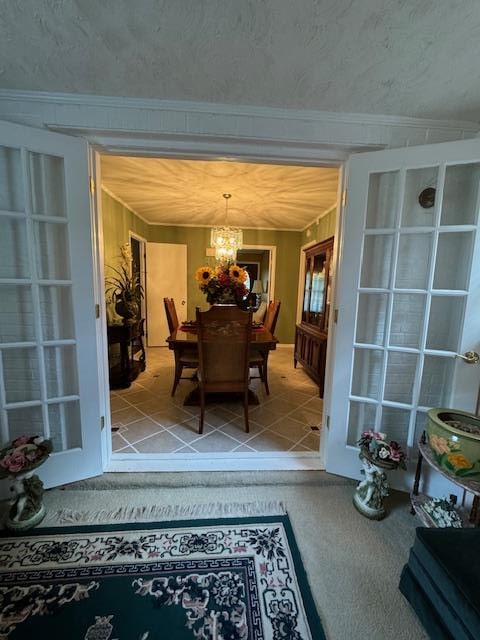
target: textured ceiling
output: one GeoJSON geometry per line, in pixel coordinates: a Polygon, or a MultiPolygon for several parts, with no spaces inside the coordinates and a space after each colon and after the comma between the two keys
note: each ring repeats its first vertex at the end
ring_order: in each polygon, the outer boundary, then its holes
{"type": "Polygon", "coordinates": [[[335,205],[337,197],[338,170],[333,168],[320,168],[246,163],[223,161],[200,161],[111,156],[101,156],[102,184],[119,199],[150,223],[205,226],[225,223],[225,201],[221,194],[230,192],[228,222],[246,228],[302,229],[320,215],[335,205]]]}
{"type": "Polygon", "coordinates": [[[7,88],[211,102],[347,112],[462,119],[480,121],[480,0],[223,0],[21,0],[0,0],[0,87],[7,88]]]}

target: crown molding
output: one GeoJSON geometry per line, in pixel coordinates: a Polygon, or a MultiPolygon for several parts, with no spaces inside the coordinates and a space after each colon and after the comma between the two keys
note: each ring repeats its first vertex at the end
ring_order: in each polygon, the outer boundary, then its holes
{"type": "Polygon", "coordinates": [[[474,133],[480,132],[480,123],[468,121],[425,119],[403,116],[354,113],[339,113],[335,112],[240,105],[186,101],[164,100],[88,94],[79,94],[56,92],[43,92],[9,89],[0,89],[0,101],[19,101],[23,102],[108,108],[123,110],[134,109],[181,113],[218,115],[240,117],[249,117],[273,119],[286,119],[294,121],[317,122],[328,124],[393,126],[413,128],[458,129],[474,133]]]}
{"type": "Polygon", "coordinates": [[[109,196],[120,204],[141,220],[148,225],[151,224],[148,220],[135,210],[128,204],[103,184],[101,184],[101,190],[105,192],[109,196]]]}
{"type": "Polygon", "coordinates": [[[326,216],[333,211],[337,209],[338,205],[338,202],[336,202],[331,206],[329,207],[319,215],[317,216],[310,222],[301,229],[302,234],[305,231],[311,226],[316,223],[318,224],[320,220],[324,218],[326,216]]]}
{"type": "MultiPolygon", "coordinates": [[[[149,226],[172,227],[199,228],[210,229],[217,225],[186,224],[176,223],[152,222],[148,222],[149,226]]],[[[301,233],[302,229],[290,228],[264,227],[255,227],[240,225],[240,229],[244,230],[265,231],[301,233]]]]}

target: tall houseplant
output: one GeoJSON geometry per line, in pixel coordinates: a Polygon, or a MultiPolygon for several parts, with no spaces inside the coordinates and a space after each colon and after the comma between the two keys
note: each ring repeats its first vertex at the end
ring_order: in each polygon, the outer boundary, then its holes
{"type": "Polygon", "coordinates": [[[131,273],[131,257],[130,244],[127,243],[121,246],[121,261],[119,267],[107,266],[113,274],[105,279],[106,287],[106,303],[111,305],[116,313],[123,319],[123,323],[129,324],[135,321],[139,316],[141,301],[144,295],[144,291],[140,281],[139,274],[131,273]]]}

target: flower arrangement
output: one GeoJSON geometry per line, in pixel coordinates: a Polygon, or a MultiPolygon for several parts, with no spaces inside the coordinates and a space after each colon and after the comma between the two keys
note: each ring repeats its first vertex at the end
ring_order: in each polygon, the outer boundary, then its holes
{"type": "Polygon", "coordinates": [[[370,460],[374,463],[390,463],[405,469],[406,467],[406,454],[396,441],[387,442],[385,433],[370,430],[362,433],[361,437],[357,443],[370,460]]]}
{"type": "Polygon", "coordinates": [[[8,446],[0,450],[0,477],[5,477],[9,475],[15,475],[29,471],[40,465],[48,456],[52,450],[52,445],[50,440],[45,439],[41,436],[20,436],[12,441],[8,446]]]}
{"type": "Polygon", "coordinates": [[[195,278],[199,284],[200,290],[206,294],[206,299],[209,304],[233,302],[244,298],[248,292],[244,284],[247,278],[247,273],[244,269],[233,263],[221,263],[215,267],[205,266],[198,268],[195,274],[195,278]]]}

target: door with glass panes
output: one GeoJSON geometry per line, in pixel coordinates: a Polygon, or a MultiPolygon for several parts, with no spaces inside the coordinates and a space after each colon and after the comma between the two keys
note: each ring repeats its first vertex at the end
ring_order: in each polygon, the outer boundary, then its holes
{"type": "Polygon", "coordinates": [[[0,121],[0,423],[2,444],[22,435],[41,435],[52,440],[54,453],[38,472],[48,487],[102,473],[101,440],[96,340],[96,328],[87,146],[83,140],[0,121]]]}
{"type": "MultiPolygon", "coordinates": [[[[450,407],[476,412],[480,380],[480,366],[469,364],[461,356],[468,351],[480,351],[480,240],[478,230],[480,167],[480,140],[458,142],[354,155],[348,162],[347,202],[343,224],[342,258],[337,281],[338,318],[326,466],[328,471],[358,478],[360,467],[356,443],[362,432],[371,428],[383,432],[409,450],[411,462],[415,461],[415,448],[425,425],[426,413],[430,407],[450,407]]],[[[404,474],[405,487],[411,480],[404,474]]]]}

